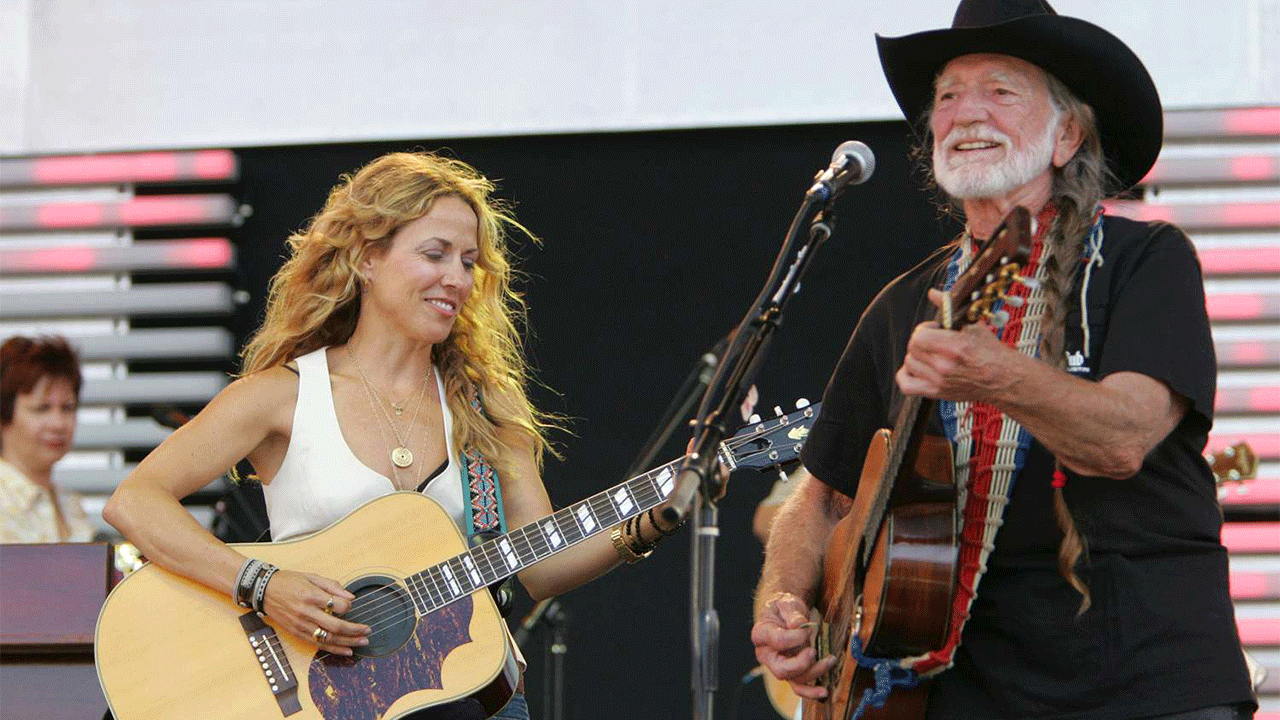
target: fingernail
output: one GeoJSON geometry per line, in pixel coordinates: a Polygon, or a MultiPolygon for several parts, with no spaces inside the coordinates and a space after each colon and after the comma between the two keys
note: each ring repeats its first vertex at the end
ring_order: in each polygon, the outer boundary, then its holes
{"type": "Polygon", "coordinates": [[[357,644],[361,646],[365,646],[369,644],[369,642],[367,638],[362,638],[358,640],[357,644]]]}

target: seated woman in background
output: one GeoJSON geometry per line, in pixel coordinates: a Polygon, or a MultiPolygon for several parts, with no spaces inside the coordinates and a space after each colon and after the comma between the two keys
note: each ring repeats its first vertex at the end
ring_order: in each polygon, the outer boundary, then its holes
{"type": "MultiPolygon", "coordinates": [[[[523,526],[553,510],[539,474],[546,422],[525,395],[527,373],[516,326],[524,306],[510,286],[511,269],[504,239],[506,227],[524,231],[490,195],[494,186],[467,164],[423,153],[396,153],[377,159],[333,189],[323,210],[290,241],[291,257],[272,280],[265,321],[244,352],[244,374],[148,456],[118,488],[103,515],[156,563],[234,598],[253,569],[246,557],[199,526],[178,502],[247,456],[262,483],[273,540],[280,541],[319,531],[368,501],[396,491],[419,491],[437,500],[464,533],[473,510],[462,499],[469,464],[482,457],[500,476],[500,504],[511,527],[523,526]]],[[[355,597],[334,579],[281,567],[262,576],[264,613],[280,628],[331,653],[346,655],[365,643],[370,627],[341,619],[355,597]]],[[[601,533],[520,573],[521,581],[536,600],[565,592],[620,563],[641,558],[660,535],[650,516],[615,533],[601,533]]],[[[521,695],[499,717],[527,718],[521,695]]]]}
{"type": "Polygon", "coordinates": [[[75,430],[79,393],[82,381],[77,355],[63,338],[50,336],[34,339],[17,336],[7,339],[0,348],[0,543],[83,542],[91,540],[95,532],[83,509],[78,493],[55,488],[52,479],[52,467],[70,450],[75,430]]]}

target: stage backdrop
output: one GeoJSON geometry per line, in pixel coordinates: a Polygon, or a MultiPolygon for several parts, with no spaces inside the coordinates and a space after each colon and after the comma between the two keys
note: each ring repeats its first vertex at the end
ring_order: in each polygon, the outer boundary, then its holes
{"type": "MultiPolygon", "coordinates": [[[[573,135],[242,149],[242,198],[255,210],[243,228],[240,256],[250,300],[243,327],[248,328],[260,316],[267,280],[280,264],[286,236],[318,210],[337,177],[390,150],[443,149],[499,181],[500,195],[514,203],[518,218],[543,239],[541,247],[522,240],[515,247],[527,279],[520,284],[529,305],[528,351],[542,384],[532,394],[543,408],[572,417],[571,433],[556,436],[566,459],[549,461],[543,477],[556,506],[564,506],[619,482],[694,362],[738,322],[764,282],[804,190],[841,140],[863,139],[878,156],[875,176],[840,199],[835,235],[821,250],[784,318],[758,380],[762,415],[801,396],[816,402],[862,310],[882,286],[955,233],[955,224],[943,219],[906,159],[909,146],[906,124],[884,122],[641,133],[573,135]]],[[[688,531],[680,532],[640,565],[622,568],[562,598],[569,616],[566,717],[648,720],[689,716],[688,531]]],[[[744,688],[738,708],[733,707],[739,679],[756,664],[749,638],[751,600],[763,552],[750,530],[752,513],[774,478],[742,470],[733,476],[722,507],[716,595],[722,626],[719,718],[772,718],[758,681],[744,688]]],[[[540,634],[526,650],[530,698],[536,717],[541,711],[544,660],[540,634]]],[[[682,431],[661,454],[663,461],[679,456],[689,435],[682,431]]],[[[522,594],[514,620],[531,607],[522,594]]]]}

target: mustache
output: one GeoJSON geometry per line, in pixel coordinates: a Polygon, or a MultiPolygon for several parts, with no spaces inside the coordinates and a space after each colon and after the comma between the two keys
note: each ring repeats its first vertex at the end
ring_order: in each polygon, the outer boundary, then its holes
{"type": "Polygon", "coordinates": [[[939,144],[943,148],[950,148],[959,143],[981,141],[996,142],[1004,144],[1011,144],[1011,139],[1003,133],[986,125],[954,127],[939,144]]]}

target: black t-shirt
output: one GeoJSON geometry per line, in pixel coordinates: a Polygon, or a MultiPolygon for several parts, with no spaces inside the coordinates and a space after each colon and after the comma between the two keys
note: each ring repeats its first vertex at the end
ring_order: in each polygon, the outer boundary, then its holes
{"type": "MultiPolygon", "coordinates": [[[[1083,274],[1078,272],[1064,331],[1069,372],[1095,381],[1120,371],[1136,372],[1164,382],[1190,405],[1181,423],[1147,456],[1137,476],[1123,480],[1069,475],[1065,496],[1089,549],[1077,570],[1091,591],[1092,607],[1077,619],[1080,597],[1057,572],[1056,557],[1061,538],[1052,510],[1053,457],[1034,439],[1021,469],[952,667],[933,680],[928,717],[935,720],[987,718],[1121,719],[1185,711],[1207,706],[1253,701],[1228,592],[1226,552],[1220,542],[1221,517],[1212,475],[1201,454],[1212,422],[1216,369],[1198,258],[1188,238],[1174,226],[1109,217],[1104,220],[1103,264],[1093,268],[1086,293],[1090,350],[1084,354],[1079,295],[1083,274]]],[[[826,389],[823,406],[805,446],[802,459],[812,475],[851,497],[855,492],[867,445],[878,428],[891,427],[902,398],[894,381],[913,327],[934,315],[925,290],[941,286],[954,245],[939,250],[885,288],[865,311],[826,389]]]]}

